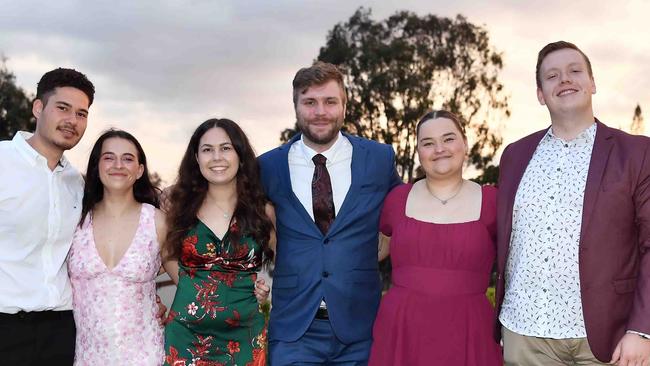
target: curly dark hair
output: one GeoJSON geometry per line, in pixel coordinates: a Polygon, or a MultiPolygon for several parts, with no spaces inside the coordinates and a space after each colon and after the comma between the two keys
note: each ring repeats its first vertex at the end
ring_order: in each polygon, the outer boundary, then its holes
{"type": "Polygon", "coordinates": [[[213,128],[222,128],[229,137],[240,161],[239,168],[236,175],[237,202],[233,216],[237,221],[240,230],[230,233],[231,244],[236,245],[243,234],[249,236],[262,246],[264,257],[264,262],[268,263],[273,257],[273,253],[269,246],[269,242],[273,224],[266,214],[265,207],[268,201],[262,187],[256,155],[246,135],[236,123],[228,119],[209,119],[201,124],[193,133],[181,162],[176,183],[172,187],[168,196],[167,217],[168,234],[163,247],[164,259],[180,259],[183,238],[198,222],[197,214],[206,197],[209,185],[208,181],[202,176],[196,157],[198,153],[200,139],[207,131],[213,128]]]}
{"type": "Polygon", "coordinates": [[[108,129],[98,138],[91,151],[87,167],[85,178],[84,196],[82,202],[82,212],[79,227],[83,225],[86,216],[95,206],[99,202],[103,199],[104,187],[99,177],[99,162],[104,141],[111,138],[120,138],[129,141],[135,146],[138,153],[138,162],[144,166],[144,170],[142,176],[136,180],[133,186],[133,192],[135,200],[141,203],[148,203],[158,208],[160,190],[153,185],[149,176],[146,157],[143,148],[135,137],[126,131],[115,129],[108,129]]]}
{"type": "Polygon", "coordinates": [[[56,88],[63,87],[72,87],[80,90],[89,98],[89,106],[93,104],[95,91],[94,85],[88,79],[85,74],[82,73],[73,69],[62,68],[58,68],[48,72],[43,75],[37,85],[36,99],[41,100],[45,106],[49,97],[55,90],[56,88]]]}

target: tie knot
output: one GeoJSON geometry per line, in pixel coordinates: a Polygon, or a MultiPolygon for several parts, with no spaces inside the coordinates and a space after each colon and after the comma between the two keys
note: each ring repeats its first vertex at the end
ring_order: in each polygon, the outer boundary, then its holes
{"type": "Polygon", "coordinates": [[[316,154],[312,159],[315,165],[325,165],[327,159],[324,155],[320,154],[316,154]]]}

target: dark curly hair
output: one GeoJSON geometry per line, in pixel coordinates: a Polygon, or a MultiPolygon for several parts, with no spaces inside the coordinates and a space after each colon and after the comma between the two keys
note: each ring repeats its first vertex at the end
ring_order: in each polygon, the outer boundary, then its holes
{"type": "Polygon", "coordinates": [[[142,176],[136,180],[133,186],[133,192],[135,200],[141,203],[147,203],[159,208],[159,196],[160,190],[154,186],[150,179],[148,170],[146,157],[143,148],[135,137],[126,131],[114,129],[108,129],[98,138],[91,151],[87,167],[85,178],[84,196],[82,202],[82,212],[79,226],[83,225],[86,216],[95,206],[99,202],[103,199],[104,187],[99,177],[99,171],[98,166],[104,141],[111,138],[120,138],[129,141],[135,146],[138,153],[138,162],[144,166],[144,170],[142,176]]]}
{"type": "Polygon", "coordinates": [[[269,242],[273,224],[266,214],[265,207],[268,201],[262,188],[257,160],[253,149],[246,135],[236,123],[228,119],[209,119],[203,123],[194,131],[181,162],[176,183],[172,187],[167,199],[168,203],[167,218],[168,234],[162,249],[166,259],[180,259],[183,238],[198,222],[197,214],[206,197],[209,183],[202,175],[196,158],[201,137],[209,130],[213,128],[222,128],[229,137],[239,158],[240,164],[236,176],[237,202],[233,216],[237,221],[240,230],[230,233],[231,244],[236,245],[243,234],[249,236],[261,245],[264,255],[264,262],[268,263],[273,257],[273,253],[269,246],[269,242]]]}
{"type": "Polygon", "coordinates": [[[88,79],[86,75],[73,69],[62,68],[58,68],[48,72],[43,75],[37,85],[36,99],[41,100],[45,106],[49,97],[55,90],[56,88],[63,87],[72,87],[80,90],[89,98],[89,106],[93,104],[95,91],[94,85],[88,79]]]}

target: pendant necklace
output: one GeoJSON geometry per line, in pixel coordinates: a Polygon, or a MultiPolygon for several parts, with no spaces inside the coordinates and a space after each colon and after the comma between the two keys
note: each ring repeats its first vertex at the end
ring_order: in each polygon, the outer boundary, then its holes
{"type": "Polygon", "coordinates": [[[213,202],[218,209],[222,212],[222,215],[224,219],[229,220],[231,216],[231,214],[229,214],[215,202],[213,200],[213,202]]]}
{"type": "Polygon", "coordinates": [[[443,205],[446,205],[449,201],[457,196],[460,192],[461,191],[464,184],[465,180],[461,180],[461,182],[458,187],[455,193],[451,196],[445,199],[442,199],[437,196],[430,190],[429,186],[428,186],[425,181],[426,188],[430,195],[437,200],[443,205]]]}

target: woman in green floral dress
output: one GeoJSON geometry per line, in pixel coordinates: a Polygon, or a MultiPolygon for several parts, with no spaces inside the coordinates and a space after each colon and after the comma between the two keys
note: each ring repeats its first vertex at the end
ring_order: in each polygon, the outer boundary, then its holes
{"type": "Polygon", "coordinates": [[[169,195],[167,220],[169,232],[164,248],[165,261],[178,260],[178,276],[171,275],[178,286],[165,331],[165,365],[178,366],[219,366],[223,365],[254,366],[266,366],[266,324],[254,293],[257,273],[264,261],[270,260],[275,239],[273,209],[266,201],[261,186],[255,155],[243,131],[232,121],[225,119],[211,119],[200,125],[192,136],[179,170],[179,176],[169,195]]]}

